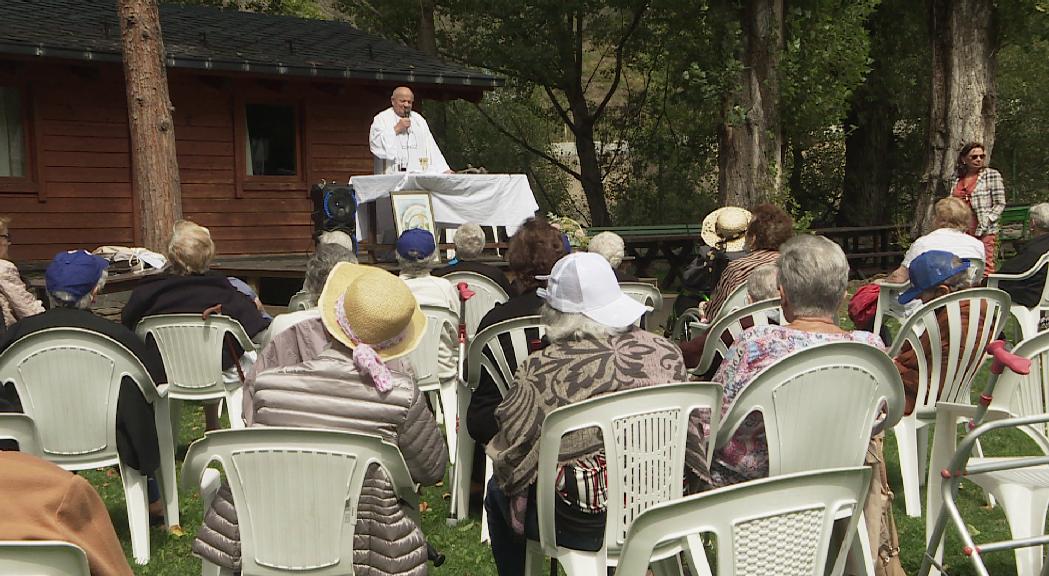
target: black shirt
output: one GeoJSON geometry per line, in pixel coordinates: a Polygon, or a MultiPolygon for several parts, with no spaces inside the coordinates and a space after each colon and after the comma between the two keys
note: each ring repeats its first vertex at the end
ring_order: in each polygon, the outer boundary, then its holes
{"type": "MultiPolygon", "coordinates": [[[[1002,264],[997,272],[1004,274],[1016,274],[1025,272],[1035,265],[1040,258],[1049,251],[1049,232],[1027,240],[1017,255],[1002,264]]],[[[1010,294],[1014,303],[1030,308],[1035,306],[1040,302],[1046,278],[1045,266],[1026,280],[1009,281],[1000,281],[999,288],[1010,294]]]]}

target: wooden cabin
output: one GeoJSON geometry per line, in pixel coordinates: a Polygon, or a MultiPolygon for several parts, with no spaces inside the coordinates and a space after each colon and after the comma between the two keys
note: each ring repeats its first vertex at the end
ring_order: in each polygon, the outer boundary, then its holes
{"type": "MultiPolygon", "coordinates": [[[[367,136],[372,116],[388,106],[391,89],[403,83],[414,88],[417,99],[477,99],[500,82],[492,76],[446,63],[399,44],[370,36],[342,22],[311,20],[211,8],[161,4],[160,9],[174,119],[184,216],[209,228],[221,254],[302,253],[310,248],[312,231],[310,187],[321,180],[346,182],[350,176],[373,172],[367,136]]],[[[130,142],[120,34],[115,0],[3,0],[0,4],[0,214],[11,216],[12,260],[47,260],[62,249],[141,244],[137,201],[132,192],[130,142]]]]}

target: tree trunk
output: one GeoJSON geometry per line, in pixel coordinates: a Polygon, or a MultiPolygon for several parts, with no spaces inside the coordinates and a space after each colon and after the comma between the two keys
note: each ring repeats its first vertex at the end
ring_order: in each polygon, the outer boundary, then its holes
{"type": "Polygon", "coordinates": [[[156,0],[118,0],[118,13],[122,33],[127,101],[132,149],[133,187],[140,208],[142,245],[152,250],[163,252],[171,234],[174,221],[181,217],[181,198],[171,106],[167,85],[163,43],[156,0]]]}
{"type": "MultiPolygon", "coordinates": [[[[897,115],[895,107],[884,101],[876,100],[872,93],[877,89],[865,85],[859,89],[852,99],[852,107],[846,120],[846,140],[843,194],[836,223],[841,226],[871,226],[889,223],[890,209],[894,203],[890,195],[894,134],[893,130],[897,115]]],[[[876,77],[873,71],[868,81],[876,77]]]]}
{"type": "Polygon", "coordinates": [[[929,120],[924,167],[915,209],[915,219],[911,230],[913,237],[921,234],[930,215],[930,208],[935,199],[949,194],[949,182],[955,170],[957,154],[964,144],[975,141],[982,142],[990,160],[995,136],[996,92],[996,41],[993,0],[930,0],[928,13],[931,35],[932,75],[929,120]]]}
{"type": "Polygon", "coordinates": [[[745,0],[740,16],[743,42],[738,92],[723,99],[722,123],[719,129],[719,199],[721,204],[751,207],[765,200],[779,189],[782,168],[778,70],[783,36],[783,0],[745,0]]]}
{"type": "Polygon", "coordinates": [[[418,26],[418,49],[425,54],[435,57],[439,56],[436,40],[435,23],[435,0],[420,0],[420,16],[418,26]]]}

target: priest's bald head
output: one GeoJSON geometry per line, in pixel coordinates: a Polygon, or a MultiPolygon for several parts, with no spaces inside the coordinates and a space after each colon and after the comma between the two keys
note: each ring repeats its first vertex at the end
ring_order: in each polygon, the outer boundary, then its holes
{"type": "Polygon", "coordinates": [[[391,96],[391,107],[397,116],[404,117],[408,115],[412,109],[414,101],[414,95],[411,89],[405,86],[400,86],[395,88],[391,96]]]}

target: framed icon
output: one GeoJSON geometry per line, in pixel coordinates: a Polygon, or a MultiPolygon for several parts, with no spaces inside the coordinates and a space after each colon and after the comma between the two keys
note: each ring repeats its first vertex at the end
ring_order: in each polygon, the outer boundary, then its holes
{"type": "Polygon", "coordinates": [[[423,228],[436,236],[437,228],[434,218],[431,197],[430,193],[425,191],[402,191],[400,192],[392,192],[390,195],[396,232],[398,237],[406,230],[414,228],[423,228]]]}

